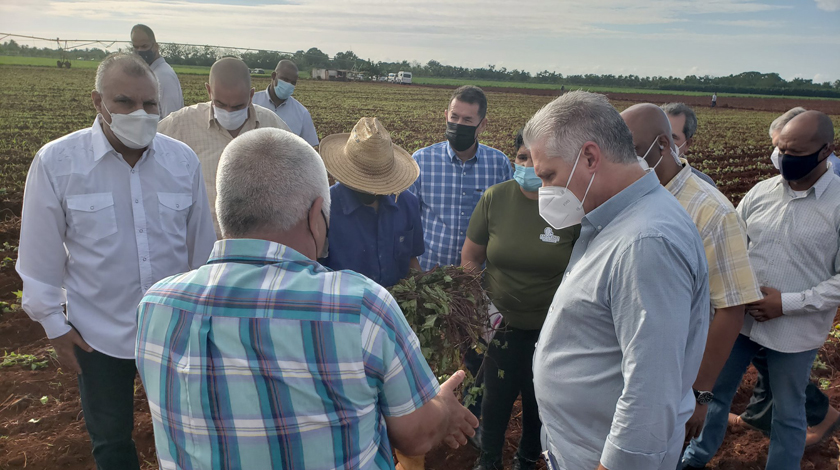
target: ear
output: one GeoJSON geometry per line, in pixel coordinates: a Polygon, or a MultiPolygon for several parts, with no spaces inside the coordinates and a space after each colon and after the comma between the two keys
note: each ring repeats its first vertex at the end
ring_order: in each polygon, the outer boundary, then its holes
{"type": "Polygon", "coordinates": [[[252,99],[255,93],[255,89],[253,86],[250,90],[249,98],[249,102],[252,99]]]}
{"type": "Polygon", "coordinates": [[[447,123],[449,120],[449,108],[447,107],[444,111],[444,118],[447,123]]]}
{"type": "Polygon", "coordinates": [[[94,90],[91,92],[91,96],[93,104],[96,110],[99,114],[104,114],[102,108],[102,97],[101,95],[98,91],[94,90]]]}
{"type": "Polygon", "coordinates": [[[318,197],[311,206],[308,215],[308,227],[313,236],[316,241],[316,250],[313,259],[317,258],[321,252],[321,247],[317,247],[317,240],[324,240],[321,245],[326,242],[326,222],[322,213],[323,203],[324,201],[322,197],[318,197]]]}
{"type": "Polygon", "coordinates": [[[158,43],[156,41],[152,47],[152,48],[156,54],[159,54],[160,52],[160,48],[158,43]]]}
{"type": "Polygon", "coordinates": [[[205,82],[205,88],[211,101],[212,101],[212,96],[209,83],[205,82]]]}
{"type": "Polygon", "coordinates": [[[664,151],[668,149],[670,144],[668,137],[666,134],[661,134],[657,139],[658,145],[662,147],[662,151],[664,151]]]}
{"type": "Polygon", "coordinates": [[[271,77],[272,83],[276,80],[277,74],[276,70],[271,73],[271,77]]]}
{"type": "Polygon", "coordinates": [[[599,146],[595,142],[589,141],[584,144],[584,145],[582,150],[578,167],[582,167],[586,168],[587,172],[591,174],[599,170],[603,162],[603,155],[599,146]]]}
{"type": "Polygon", "coordinates": [[[487,117],[485,117],[479,124],[477,128],[477,135],[479,135],[485,131],[489,121],[487,117]]]}
{"type": "Polygon", "coordinates": [[[688,150],[692,145],[693,141],[693,137],[691,138],[686,140],[683,150],[683,152],[687,154],[688,150]]]}

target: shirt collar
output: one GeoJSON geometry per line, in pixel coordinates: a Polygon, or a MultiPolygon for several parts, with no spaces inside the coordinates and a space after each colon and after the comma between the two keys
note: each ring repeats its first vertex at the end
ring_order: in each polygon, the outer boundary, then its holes
{"type": "MultiPolygon", "coordinates": [[[[446,140],[446,150],[449,157],[453,162],[460,161],[460,159],[455,152],[450,143],[446,140]]],[[[477,147],[475,155],[470,159],[467,162],[474,160],[478,161],[482,152],[482,145],[479,143],[477,143],[477,147]]]]}
{"type": "Polygon", "coordinates": [[[665,185],[665,188],[675,195],[679,193],[693,174],[691,167],[685,158],[681,158],[680,160],[683,165],[683,167],[674,178],[665,185]]]}
{"type": "Polygon", "coordinates": [[[150,64],[150,68],[155,69],[160,66],[166,63],[164,58],[162,57],[164,56],[160,56],[159,58],[154,61],[150,64]]]}
{"type": "MultiPolygon", "coordinates": [[[[364,206],[355,195],[352,189],[337,181],[336,188],[339,198],[339,202],[341,206],[341,210],[344,215],[349,215],[364,206]]],[[[397,207],[395,203],[390,196],[379,197],[380,208],[389,207],[397,207]]]]}
{"type": "Polygon", "coordinates": [[[271,98],[271,93],[270,89],[271,85],[269,82],[269,84],[265,91],[267,95],[268,101],[275,109],[275,111],[280,108],[283,107],[293,99],[293,97],[291,96],[285,100],[284,101],[284,102],[278,105],[275,105],[275,104],[271,98]]]}
{"type": "MultiPolygon", "coordinates": [[[[91,142],[94,162],[97,162],[107,155],[112,152],[117,156],[118,153],[107,139],[102,127],[104,119],[98,114],[91,129],[92,137],[91,142]]],[[[141,161],[145,160],[147,156],[151,157],[155,155],[155,141],[158,137],[155,137],[141,156],[141,161]]]]}
{"type": "Polygon", "coordinates": [[[661,186],[657,176],[654,171],[649,171],[647,174],[584,216],[584,220],[588,221],[593,226],[605,227],[621,213],[625,209],[633,204],[642,197],[661,186]]]}
{"type": "Polygon", "coordinates": [[[321,267],[317,262],[306,257],[290,247],[270,241],[258,239],[222,239],[215,242],[207,264],[234,263],[261,265],[274,264],[284,262],[291,262],[321,267]]]}
{"type": "MultiPolygon", "coordinates": [[[[806,195],[813,191],[817,200],[819,199],[831,183],[834,175],[830,161],[829,163],[827,171],[818,179],[816,183],[806,190],[806,195]]],[[[788,195],[794,197],[794,193],[787,180],[780,176],[775,186],[783,185],[788,195]]]]}

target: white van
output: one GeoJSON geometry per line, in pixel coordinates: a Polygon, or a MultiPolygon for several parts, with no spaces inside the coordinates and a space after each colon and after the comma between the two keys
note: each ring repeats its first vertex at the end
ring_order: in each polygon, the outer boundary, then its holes
{"type": "Polygon", "coordinates": [[[400,71],[398,74],[396,79],[396,83],[401,84],[406,84],[410,85],[412,82],[412,75],[410,72],[406,72],[400,71]]]}
{"type": "Polygon", "coordinates": [[[387,81],[390,83],[394,83],[396,80],[396,74],[394,73],[389,73],[388,76],[387,81]]]}

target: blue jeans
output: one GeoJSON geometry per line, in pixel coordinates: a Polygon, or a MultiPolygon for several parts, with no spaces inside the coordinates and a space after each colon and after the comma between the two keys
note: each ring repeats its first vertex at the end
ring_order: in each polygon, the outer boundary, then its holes
{"type": "Polygon", "coordinates": [[[798,470],[804,450],[807,427],[805,409],[805,390],[809,381],[811,368],[817,352],[813,350],[797,353],[783,353],[766,348],[752,341],[744,335],[739,336],[713,390],[714,398],[709,405],[704,428],[699,438],[692,440],[684,452],[683,462],[695,467],[702,467],[709,462],[718,450],[725,436],[731,403],[750,361],[761,351],[765,351],[769,384],[774,394],[773,412],[769,450],[765,470],[798,470]]]}

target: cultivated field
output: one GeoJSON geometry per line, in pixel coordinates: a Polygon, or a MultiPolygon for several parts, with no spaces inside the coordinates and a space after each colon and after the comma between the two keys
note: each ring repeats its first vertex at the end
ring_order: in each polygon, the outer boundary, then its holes
{"type": "MultiPolygon", "coordinates": [[[[40,146],[60,136],[91,125],[96,115],[90,100],[94,70],[75,67],[71,69],[0,65],[0,186],[0,302],[0,354],[5,354],[0,365],[0,469],[90,469],[93,462],[80,408],[75,377],[58,366],[41,327],[30,320],[17,306],[21,282],[14,272],[23,186],[30,161],[40,146]]],[[[791,99],[719,98],[717,110],[707,109],[705,97],[610,94],[619,110],[642,99],[660,103],[681,99],[696,105],[700,124],[690,162],[717,180],[721,190],[737,203],[746,191],[758,181],[776,173],[769,159],[771,147],[766,130],[778,113],[800,102],[791,99]]],[[[443,113],[451,90],[437,87],[402,86],[374,83],[335,83],[301,80],[294,95],[310,109],[320,138],[332,133],[348,132],[361,116],[377,116],[391,132],[395,142],[410,151],[443,139],[443,113]]],[[[489,92],[489,126],[481,141],[511,154],[513,135],[536,110],[550,100],[555,91],[522,89],[489,92]]],[[[755,432],[745,431],[728,437],[721,452],[711,468],[726,470],[763,469],[768,440],[755,432]]],[[[814,374],[832,398],[835,406],[840,405],[840,356],[837,351],[839,339],[831,335],[815,366],[814,374]]],[[[136,441],[145,468],[156,468],[151,424],[142,388],[137,382],[136,441]]],[[[471,448],[453,451],[437,449],[427,459],[431,470],[470,469],[476,454],[471,448]]],[[[818,448],[807,451],[802,469],[838,469],[838,442],[830,440],[818,448]]],[[[189,104],[207,100],[203,85],[206,75],[182,75],[185,102],[189,104]]],[[[840,106],[838,101],[801,100],[803,106],[832,113],[836,128],[840,128],[840,106]]],[[[518,438],[518,426],[512,426],[508,447],[511,453],[518,438]]],[[[742,409],[748,398],[747,390],[740,391],[735,406],[742,409]]],[[[255,79],[257,90],[266,87],[268,79],[255,79]]]]}

